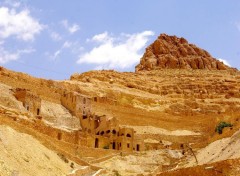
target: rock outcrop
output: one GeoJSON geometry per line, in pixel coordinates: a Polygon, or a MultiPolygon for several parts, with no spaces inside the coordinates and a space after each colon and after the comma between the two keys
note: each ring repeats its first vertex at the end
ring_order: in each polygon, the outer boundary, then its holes
{"type": "Polygon", "coordinates": [[[198,47],[193,44],[189,44],[187,40],[183,38],[179,38],[175,36],[169,36],[166,34],[161,34],[151,45],[146,48],[146,51],[141,60],[140,64],[137,65],[135,70],[137,71],[146,70],[150,70],[166,68],[173,69],[197,69],[220,70],[225,70],[230,68],[221,62],[213,57],[206,51],[198,47]]]}

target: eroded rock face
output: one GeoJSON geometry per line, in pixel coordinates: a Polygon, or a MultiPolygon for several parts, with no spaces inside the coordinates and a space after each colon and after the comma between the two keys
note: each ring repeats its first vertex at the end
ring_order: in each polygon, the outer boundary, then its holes
{"type": "Polygon", "coordinates": [[[189,44],[187,40],[183,38],[179,38],[175,36],[169,36],[165,34],[161,34],[150,46],[146,48],[146,52],[141,59],[140,64],[137,65],[135,69],[137,71],[146,70],[150,70],[166,68],[173,69],[197,69],[220,70],[225,70],[230,68],[221,62],[213,57],[206,51],[198,47],[193,44],[189,44]]]}

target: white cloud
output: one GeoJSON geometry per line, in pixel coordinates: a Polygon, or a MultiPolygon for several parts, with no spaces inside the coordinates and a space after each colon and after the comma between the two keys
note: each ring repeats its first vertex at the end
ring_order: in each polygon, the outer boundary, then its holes
{"type": "Polygon", "coordinates": [[[17,53],[10,53],[4,49],[5,48],[0,47],[0,63],[3,64],[7,63],[8,62],[13,60],[17,60],[19,58],[19,54],[17,53]]]}
{"type": "Polygon", "coordinates": [[[17,38],[25,41],[34,40],[36,34],[40,33],[43,28],[43,27],[37,20],[32,17],[31,16],[29,11],[25,9],[26,10],[23,10],[18,13],[13,9],[10,9],[6,7],[1,7],[0,10],[0,38],[4,39],[9,37],[12,36],[16,36],[17,38]]]}
{"type": "Polygon", "coordinates": [[[77,24],[73,24],[73,25],[69,27],[69,31],[70,33],[74,33],[78,31],[80,28],[77,24]]]}
{"type": "Polygon", "coordinates": [[[0,63],[3,64],[7,63],[7,62],[19,59],[19,57],[23,54],[28,54],[34,52],[35,50],[30,48],[30,49],[17,50],[17,51],[12,53],[6,50],[5,49],[4,47],[0,46],[0,63]]]}
{"type": "Polygon", "coordinates": [[[151,31],[144,31],[144,32],[132,34],[122,34],[118,37],[115,37],[111,36],[106,32],[96,35],[92,37],[91,41],[96,42],[97,42],[97,46],[94,47],[91,51],[87,52],[80,56],[79,60],[76,62],[79,64],[83,63],[92,64],[96,64],[96,68],[103,68],[108,69],[119,68],[123,69],[128,68],[138,63],[142,55],[140,52],[146,45],[149,40],[150,35],[151,36],[155,34],[151,31]]]}
{"type": "Polygon", "coordinates": [[[88,41],[92,41],[90,40],[94,41],[99,42],[104,42],[110,40],[111,40],[111,38],[108,34],[108,32],[106,32],[93,36],[93,38],[88,41]]]}
{"type": "Polygon", "coordinates": [[[58,50],[54,53],[53,58],[55,59],[59,56],[62,51],[60,50],[58,50]]]}
{"type": "Polygon", "coordinates": [[[58,41],[62,40],[62,39],[61,35],[56,32],[52,32],[51,31],[50,36],[54,41],[58,41]]]}
{"type": "Polygon", "coordinates": [[[78,53],[84,49],[79,45],[79,43],[77,42],[65,41],[59,49],[55,51],[52,55],[47,52],[44,54],[47,56],[51,58],[51,59],[55,59],[59,57],[59,55],[65,51],[65,50],[69,50],[72,54],[80,54],[78,53]]]}
{"type": "Polygon", "coordinates": [[[78,25],[75,23],[71,25],[69,23],[67,20],[64,20],[61,22],[62,24],[69,32],[70,33],[72,34],[76,32],[80,29],[79,25],[78,25]]]}
{"type": "Polygon", "coordinates": [[[63,51],[65,49],[69,48],[74,44],[72,42],[66,41],[65,41],[61,47],[61,48],[56,51],[52,56],[49,56],[53,59],[56,59],[63,51]]]}
{"type": "Polygon", "coordinates": [[[230,67],[231,67],[231,66],[228,61],[224,59],[218,58],[218,60],[222,62],[226,65],[230,67]]]}

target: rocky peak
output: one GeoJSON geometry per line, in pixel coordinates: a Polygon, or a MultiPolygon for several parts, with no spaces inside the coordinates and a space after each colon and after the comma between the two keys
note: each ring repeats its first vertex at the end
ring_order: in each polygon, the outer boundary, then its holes
{"type": "Polygon", "coordinates": [[[150,70],[167,68],[174,69],[198,69],[221,70],[225,70],[230,68],[221,62],[213,57],[206,51],[200,48],[193,44],[189,44],[187,40],[183,38],[179,38],[175,36],[169,36],[166,34],[161,34],[151,45],[147,47],[145,52],[140,62],[135,68],[136,72],[143,70],[150,70]]]}

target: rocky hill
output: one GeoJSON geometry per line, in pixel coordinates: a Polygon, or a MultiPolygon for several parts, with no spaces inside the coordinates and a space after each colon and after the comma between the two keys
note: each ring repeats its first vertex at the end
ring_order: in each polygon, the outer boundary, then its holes
{"type": "Polygon", "coordinates": [[[188,43],[187,39],[181,38],[174,36],[169,36],[166,34],[161,34],[150,46],[146,48],[146,52],[141,59],[140,63],[136,67],[136,71],[147,70],[160,69],[164,68],[179,69],[197,69],[220,70],[225,70],[230,68],[221,62],[213,57],[206,51],[200,48],[193,44],[188,43]]]}
{"type": "MultiPolygon", "coordinates": [[[[239,164],[239,153],[230,150],[239,150],[239,140],[235,140],[235,135],[239,137],[240,119],[240,72],[225,65],[213,57],[206,51],[188,43],[185,39],[161,34],[155,42],[148,47],[140,62],[136,67],[136,72],[119,72],[111,70],[91,71],[80,74],[73,74],[69,80],[58,81],[35,78],[26,74],[16,72],[0,67],[0,124],[6,126],[1,126],[0,133],[0,149],[3,142],[5,148],[11,147],[9,142],[4,137],[7,126],[17,131],[8,130],[10,135],[15,135],[20,132],[29,134],[55,153],[63,153],[66,157],[88,173],[96,172],[101,168],[105,169],[108,175],[121,174],[125,175],[150,174],[182,168],[195,165],[195,159],[184,147],[190,145],[193,151],[199,159],[199,164],[212,164],[218,168],[219,164],[231,170],[226,159],[233,159],[239,164]],[[27,128],[33,124],[47,124],[49,128],[53,127],[57,130],[62,129],[69,131],[77,129],[81,130],[79,120],[61,105],[60,97],[63,91],[74,91],[91,97],[95,97],[104,100],[91,106],[95,113],[116,117],[119,121],[121,126],[128,126],[134,129],[136,137],[148,142],[148,151],[141,153],[125,153],[120,155],[116,150],[92,149],[82,146],[70,145],[66,142],[53,139],[37,130],[27,128]],[[42,120],[29,117],[25,107],[13,95],[15,88],[24,88],[39,96],[42,100],[42,120]],[[215,132],[216,127],[222,120],[232,124],[232,128],[225,128],[221,135],[215,132]],[[212,160],[216,147],[219,152],[216,159],[212,160]],[[222,144],[227,140],[227,146],[222,144]],[[202,152],[206,158],[202,158],[202,152]]],[[[5,168],[12,172],[14,165],[12,161],[14,157],[20,161],[24,160],[25,155],[9,154],[12,156],[4,156],[6,161],[2,162],[0,156],[0,173],[5,168]]],[[[206,166],[199,166],[186,170],[173,171],[173,175],[184,173],[193,173],[206,166]]],[[[25,146],[25,135],[20,135],[19,139],[11,138],[13,145],[15,140],[21,140],[25,146]]],[[[23,168],[18,167],[18,171],[30,169],[27,160],[23,168]]],[[[66,168],[63,173],[69,173],[70,163],[64,164],[66,168]]],[[[33,160],[35,155],[29,153],[29,161],[40,162],[37,160],[33,160]]],[[[55,162],[52,164],[47,156],[44,160],[49,161],[49,167],[55,167],[55,162]]],[[[42,148],[39,156],[45,156],[46,150],[42,148]]],[[[234,173],[239,167],[235,164],[234,173]]],[[[59,160],[54,153],[50,155],[59,160]]],[[[35,164],[36,167],[42,167],[42,165],[35,164]]],[[[44,170],[35,174],[40,175],[44,170]]],[[[56,171],[52,170],[53,176],[56,171]]]]}

